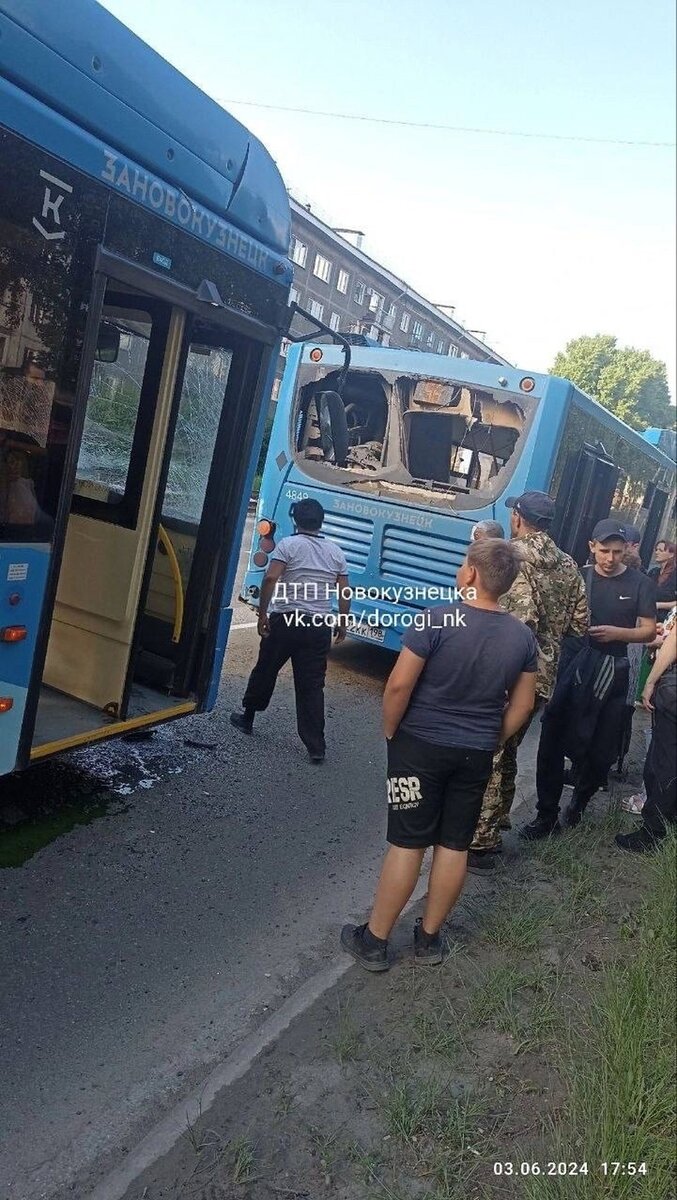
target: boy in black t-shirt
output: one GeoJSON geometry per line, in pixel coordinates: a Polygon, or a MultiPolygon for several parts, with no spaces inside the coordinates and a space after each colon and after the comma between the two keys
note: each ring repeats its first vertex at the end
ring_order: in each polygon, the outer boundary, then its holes
{"type": "Polygon", "coordinates": [[[522,829],[521,836],[528,840],[537,840],[558,830],[559,805],[563,786],[565,752],[573,759],[574,795],[564,815],[564,824],[571,828],[578,824],[589,801],[605,780],[617,755],[624,718],[629,677],[628,646],[635,643],[644,644],[654,640],[656,632],[655,588],[652,581],[640,571],[623,564],[627,545],[625,527],[613,518],[597,522],[589,545],[594,563],[583,568],[591,616],[588,647],[576,658],[577,672],[569,672],[569,694],[562,695],[567,685],[563,670],[552,698],[544,713],[537,760],[537,819],[522,829]],[[577,718],[584,706],[591,715],[586,729],[577,718]],[[589,686],[580,686],[582,676],[589,678],[589,686]],[[579,740],[585,732],[585,745],[579,740]]]}
{"type": "Polygon", "coordinates": [[[464,602],[425,611],[423,625],[404,634],[402,651],[385,687],[383,709],[388,761],[388,851],[385,858],[370,919],[362,926],[346,925],[341,934],[342,947],[369,971],[387,970],[387,938],[417,884],[426,847],[435,846],[425,913],[414,929],[415,962],[437,965],[443,958],[440,928],[460,894],[466,874],[467,852],[473,837],[497,747],[524,725],[534,708],[538,647],[529,627],[499,607],[498,598],[508,592],[521,566],[521,554],[514,543],[488,538],[473,543],[457,576],[457,587],[463,591],[464,602]]]}

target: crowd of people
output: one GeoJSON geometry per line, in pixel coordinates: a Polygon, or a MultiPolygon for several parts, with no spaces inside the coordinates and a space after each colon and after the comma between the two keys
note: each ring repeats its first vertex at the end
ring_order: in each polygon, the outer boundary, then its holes
{"type": "MultiPolygon", "coordinates": [[[[652,733],[644,768],[644,793],[632,800],[642,822],[632,833],[616,835],[618,849],[634,852],[652,851],[675,822],[677,802],[677,588],[674,544],[662,540],[655,548],[655,568],[645,573],[638,553],[641,531],[611,517],[597,523],[591,533],[589,563],[581,570],[550,536],[556,506],[548,495],[533,491],[509,499],[511,538],[507,541],[498,522],[484,521],[474,527],[465,562],[458,571],[455,602],[426,610],[424,623],[407,631],[383,696],[383,726],[387,749],[387,848],[368,921],[360,925],[347,924],[341,932],[342,947],[370,972],[388,969],[388,937],[416,887],[427,848],[434,849],[424,913],[414,927],[414,961],[433,965],[443,960],[441,929],[462,890],[467,871],[491,875],[515,798],[519,747],[533,720],[541,720],[536,769],[536,814],[518,833],[526,841],[540,840],[577,826],[627,744],[630,718],[638,698],[652,716],[652,733]],[[563,812],[559,810],[566,782],[573,788],[563,812]],[[642,664],[652,655],[654,660],[645,679],[642,664]]],[[[343,640],[351,613],[348,567],[341,547],[321,533],[324,513],[319,503],[308,498],[291,507],[296,533],[279,541],[263,583],[259,606],[260,651],[239,710],[230,715],[234,727],[251,734],[256,714],[267,709],[282,665],[292,659],[298,732],[314,765],[325,761],[324,682],[332,638],[343,640]],[[332,595],[339,596],[338,616],[332,616],[332,595]]]]}

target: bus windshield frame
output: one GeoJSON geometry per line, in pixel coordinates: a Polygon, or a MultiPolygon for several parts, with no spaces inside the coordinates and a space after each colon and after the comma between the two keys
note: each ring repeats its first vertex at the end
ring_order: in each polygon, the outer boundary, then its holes
{"type": "Polygon", "coordinates": [[[316,396],[336,389],[342,368],[335,369],[313,362],[299,364],[289,416],[289,446],[298,470],[318,484],[391,499],[401,503],[473,509],[494,503],[509,484],[527,440],[541,401],[540,394],[494,384],[468,382],[458,368],[458,359],[444,374],[438,361],[431,373],[410,370],[413,364],[420,368],[419,354],[408,370],[360,363],[357,354],[340,389],[348,425],[348,453],[342,465],[338,460],[330,438],[322,435],[323,414],[318,412],[316,396]]]}

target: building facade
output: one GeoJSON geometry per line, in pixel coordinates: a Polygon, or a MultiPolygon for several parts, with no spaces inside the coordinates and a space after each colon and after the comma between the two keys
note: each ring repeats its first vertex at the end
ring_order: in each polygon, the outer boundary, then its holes
{"type": "MultiPolygon", "coordinates": [[[[479,334],[470,333],[444,311],[430,302],[363,252],[361,248],[323,222],[307,208],[292,199],[292,238],[291,255],[294,265],[294,283],[290,299],[332,329],[343,334],[363,334],[384,345],[507,365],[506,360],[490,348],[479,334]]],[[[291,328],[294,333],[307,331],[308,325],[297,317],[291,328]]],[[[282,373],[288,343],[283,343],[278,375],[282,373]]],[[[274,390],[277,395],[279,377],[274,390]]]]}

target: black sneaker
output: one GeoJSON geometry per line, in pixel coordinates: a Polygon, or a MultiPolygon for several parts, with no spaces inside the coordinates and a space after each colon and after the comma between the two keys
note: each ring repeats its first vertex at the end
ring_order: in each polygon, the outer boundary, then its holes
{"type": "Polygon", "coordinates": [[[316,765],[322,765],[325,761],[325,754],[310,754],[309,759],[310,763],[316,765]]]}
{"type": "Polygon", "coordinates": [[[251,734],[253,730],[253,725],[254,717],[246,712],[239,712],[235,711],[230,714],[230,723],[242,732],[246,734],[251,734]]]}
{"type": "Polygon", "coordinates": [[[418,918],[415,923],[414,932],[414,962],[419,965],[438,965],[442,963],[444,955],[442,938],[440,932],[430,935],[423,930],[422,923],[422,918],[418,918]]]}
{"type": "Polygon", "coordinates": [[[519,835],[522,840],[531,841],[541,840],[547,837],[554,836],[560,832],[560,827],[556,820],[553,824],[552,820],[541,817],[537,817],[534,821],[522,827],[519,832],[519,835]]]}
{"type": "Polygon", "coordinates": [[[387,955],[387,942],[376,938],[368,929],[367,923],[360,926],[347,924],[342,928],[340,940],[342,947],[365,969],[371,972],[382,972],[388,970],[389,966],[387,955]]]}
{"type": "Polygon", "coordinates": [[[470,850],[468,853],[467,868],[468,872],[473,874],[484,875],[490,874],[496,870],[496,854],[491,850],[470,850]]]}
{"type": "Polygon", "coordinates": [[[616,845],[622,850],[627,852],[642,853],[651,853],[658,849],[659,841],[645,826],[641,826],[628,834],[616,834],[615,841],[616,845]]]}

